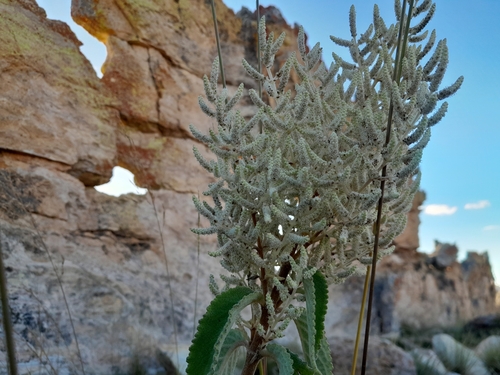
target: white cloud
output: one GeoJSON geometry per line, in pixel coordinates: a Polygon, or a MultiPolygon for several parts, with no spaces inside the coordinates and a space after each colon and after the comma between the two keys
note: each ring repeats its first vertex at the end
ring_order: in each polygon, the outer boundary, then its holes
{"type": "Polygon", "coordinates": [[[488,225],[483,228],[483,231],[493,231],[500,230],[500,225],[488,225]]]}
{"type": "Polygon", "coordinates": [[[427,205],[423,207],[423,212],[428,215],[438,216],[445,215],[450,215],[454,214],[457,210],[458,208],[455,206],[452,207],[444,204],[430,204],[432,205],[427,205]]]}
{"type": "Polygon", "coordinates": [[[469,203],[465,204],[464,208],[467,210],[472,210],[483,209],[489,206],[490,206],[490,202],[487,200],[483,200],[473,203],[469,203]]]}

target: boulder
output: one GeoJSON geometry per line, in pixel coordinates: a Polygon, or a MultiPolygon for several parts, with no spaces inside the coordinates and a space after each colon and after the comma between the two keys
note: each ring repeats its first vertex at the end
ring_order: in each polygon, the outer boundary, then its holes
{"type": "MultiPolygon", "coordinates": [[[[373,375],[416,375],[416,369],[412,356],[401,349],[388,340],[373,336],[369,341],[367,363],[366,369],[368,374],[373,375]]],[[[350,375],[354,344],[354,339],[343,337],[331,337],[329,340],[334,366],[334,371],[335,375],[350,375]]],[[[361,374],[362,353],[362,349],[359,350],[356,374],[361,374]]]]}

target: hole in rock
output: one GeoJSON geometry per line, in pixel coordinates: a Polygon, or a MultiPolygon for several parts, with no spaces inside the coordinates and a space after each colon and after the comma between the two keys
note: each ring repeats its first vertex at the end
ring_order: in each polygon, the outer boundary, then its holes
{"type": "Polygon", "coordinates": [[[71,17],[71,0],[36,0],[39,6],[45,10],[49,19],[64,21],[69,26],[76,36],[83,44],[80,48],[80,50],[85,57],[90,61],[98,77],[102,77],[101,67],[106,59],[107,53],[105,45],[100,42],[85,30],[85,29],[74,22],[71,17]]]}
{"type": "Polygon", "coordinates": [[[117,196],[130,193],[138,195],[143,195],[147,193],[147,189],[136,186],[134,182],[134,175],[128,170],[118,166],[113,168],[113,173],[111,178],[109,182],[103,185],[95,186],[95,189],[100,192],[108,195],[117,196]]]}

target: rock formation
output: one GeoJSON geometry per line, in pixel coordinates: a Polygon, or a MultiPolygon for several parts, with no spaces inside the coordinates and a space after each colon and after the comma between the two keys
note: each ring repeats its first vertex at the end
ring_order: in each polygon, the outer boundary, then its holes
{"type": "MultiPolygon", "coordinates": [[[[204,92],[201,77],[208,72],[216,53],[209,3],[204,0],[72,0],[72,17],[107,46],[108,56],[100,80],[78,48],[80,43],[66,24],[48,19],[35,0],[0,0],[0,244],[6,260],[12,313],[15,326],[19,361],[29,366],[41,362],[81,373],[73,325],[87,373],[108,374],[123,368],[134,354],[151,361],[153,369],[157,349],[172,352],[175,341],[185,346],[192,338],[194,322],[202,315],[211,298],[206,282],[210,273],[219,274],[218,262],[206,254],[216,246],[213,238],[197,238],[188,228],[198,226],[197,215],[190,197],[203,191],[210,178],[191,155],[195,143],[202,153],[209,153],[189,135],[189,123],[204,131],[213,125],[197,107],[197,97],[204,92]],[[146,196],[125,195],[117,198],[101,194],[92,187],[108,181],[113,167],[119,165],[134,172],[137,184],[150,190],[146,196]]],[[[425,256],[417,253],[418,202],[410,214],[409,229],[397,241],[402,250],[381,265],[377,298],[381,333],[394,330],[405,319],[424,322],[430,315],[437,323],[476,315],[467,301],[473,296],[479,310],[488,310],[490,298],[481,285],[489,287],[485,259],[473,254],[465,267],[454,263],[443,271],[433,268],[425,256]]],[[[232,92],[240,82],[253,86],[240,65],[242,57],[255,64],[256,26],[251,13],[244,10],[237,16],[219,0],[216,5],[228,86],[232,92]]],[[[336,327],[355,312],[361,291],[357,278],[345,283],[343,291],[333,290],[333,308],[329,320],[330,335],[336,332],[336,327]]],[[[295,47],[297,28],[288,26],[276,8],[263,8],[270,30],[287,32],[284,48],[274,63],[281,64],[295,47]]],[[[244,114],[252,114],[253,108],[244,102],[241,109],[244,114]]]]}
{"type": "MultiPolygon", "coordinates": [[[[199,224],[191,198],[205,189],[210,178],[191,155],[195,142],[187,128],[190,123],[205,131],[213,125],[198,108],[197,97],[203,93],[202,76],[209,71],[216,52],[209,4],[203,0],[186,1],[74,0],[72,6],[73,18],[106,45],[108,52],[103,79],[98,79],[89,62],[79,51],[80,43],[66,24],[48,19],[35,0],[0,0],[0,242],[6,261],[10,291],[10,300],[17,337],[19,361],[29,363],[41,358],[49,366],[63,358],[66,366],[80,373],[73,323],[87,370],[105,374],[125,366],[134,354],[155,359],[155,349],[172,350],[176,341],[185,346],[192,338],[194,321],[200,318],[211,298],[206,282],[210,273],[220,274],[219,263],[206,254],[215,247],[214,239],[198,238],[188,229],[199,224]],[[127,168],[135,174],[137,184],[150,190],[146,196],[127,195],[116,198],[99,193],[92,187],[108,181],[115,165],[127,168]],[[65,298],[72,316],[71,323],[65,304],[65,298]]],[[[240,63],[243,57],[254,63],[256,24],[243,12],[239,18],[219,0],[216,4],[229,91],[234,90],[239,81],[251,85],[240,63]]],[[[276,61],[279,65],[295,47],[294,38],[298,31],[289,27],[275,8],[261,9],[268,14],[269,28],[284,29],[288,34],[283,51],[276,61]]],[[[241,109],[250,114],[253,108],[246,106],[241,109]]]]}
{"type": "MultiPolygon", "coordinates": [[[[415,375],[417,374],[412,356],[401,349],[388,340],[377,337],[370,338],[368,350],[367,365],[370,375],[415,375]]],[[[339,337],[334,339],[330,340],[330,346],[332,350],[332,356],[334,364],[335,375],[351,375],[352,351],[354,344],[354,338],[339,337]]],[[[361,353],[358,357],[356,375],[361,373],[362,358],[361,353]]]]}
{"type": "MultiPolygon", "coordinates": [[[[461,324],[479,316],[498,313],[498,305],[495,300],[496,290],[487,253],[468,252],[466,259],[460,263],[456,260],[457,246],[436,242],[436,253],[429,255],[420,253],[414,249],[397,247],[394,253],[381,260],[377,268],[374,304],[372,314],[372,333],[392,336],[397,335],[403,325],[416,329],[452,326],[461,324]],[[451,260],[441,254],[443,250],[454,254],[451,260]]],[[[332,287],[328,318],[329,330],[330,335],[351,336],[355,334],[362,295],[364,277],[351,277],[344,284],[332,287]]]]}

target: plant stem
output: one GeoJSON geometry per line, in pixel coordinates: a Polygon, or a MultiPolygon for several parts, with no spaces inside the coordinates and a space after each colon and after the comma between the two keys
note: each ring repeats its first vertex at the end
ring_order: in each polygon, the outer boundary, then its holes
{"type": "MultiPolygon", "coordinates": [[[[368,349],[371,319],[371,314],[373,302],[374,289],[378,251],[378,246],[380,234],[383,203],[385,184],[385,178],[387,175],[387,166],[385,165],[382,170],[382,178],[380,186],[381,192],[381,196],[378,203],[374,245],[372,264],[372,269],[370,281],[367,316],[366,320],[361,375],[365,375],[366,371],[367,353],[368,349]]],[[[401,69],[401,65],[406,47],[402,45],[403,31],[407,0],[404,0],[402,6],[395,63],[393,75],[393,80],[399,84],[401,69]]],[[[391,135],[392,119],[394,104],[392,98],[391,99],[389,110],[385,144],[389,144],[391,135]]],[[[403,42],[406,45],[413,6],[413,0],[410,1],[408,16],[406,22],[405,34],[403,42]]]]}
{"type": "MultiPolygon", "coordinates": [[[[57,279],[62,295],[66,310],[68,312],[68,316],[70,324],[75,341],[76,348],[78,356],[82,370],[83,375],[85,375],[85,369],[81,352],[78,339],[76,333],[76,331],[68,301],[63,285],[62,278],[62,272],[60,275],[49,250],[45,243],[32,214],[32,213],[28,211],[26,207],[23,205],[24,210],[26,211],[30,218],[32,225],[36,232],[38,237],[40,240],[45,252],[48,257],[57,279]]],[[[20,203],[22,202],[20,198],[16,197],[20,203]]]]}
{"type": "Polygon", "coordinates": [[[351,375],[355,375],[359,348],[359,344],[360,340],[365,308],[366,299],[369,283],[371,272],[371,266],[368,266],[365,278],[361,305],[358,322],[356,337],[354,350],[351,368],[351,375]]]}
{"type": "MultiPolygon", "coordinates": [[[[262,74],[261,54],[260,47],[261,49],[260,42],[259,30],[260,14],[260,7],[259,0],[256,0],[256,5],[257,27],[257,52],[258,68],[258,72],[262,74]]],[[[258,86],[258,90],[259,98],[262,99],[262,83],[259,79],[258,86]]],[[[262,121],[259,120],[259,133],[262,134],[263,130],[263,126],[262,121]]]]}
{"type": "Polygon", "coordinates": [[[226,88],[226,81],[224,72],[220,41],[217,22],[215,7],[214,0],[211,1],[212,15],[216,39],[220,70],[223,87],[224,88],[226,88]]]}
{"type": "MultiPolygon", "coordinates": [[[[197,304],[198,294],[199,282],[200,256],[200,236],[198,233],[197,238],[197,252],[196,271],[196,275],[195,296],[194,306],[193,319],[193,339],[194,337],[196,332],[197,304]]],[[[197,227],[200,228],[201,226],[201,219],[199,211],[198,214],[197,227]]],[[[200,199],[200,195],[198,190],[198,199],[200,199]]]]}
{"type": "MultiPolygon", "coordinates": [[[[259,352],[261,348],[264,343],[264,339],[255,329],[251,331],[252,335],[250,343],[247,350],[247,353],[244,367],[243,368],[242,375],[254,375],[257,368],[262,357],[262,356],[259,352]]],[[[268,325],[269,314],[267,308],[264,303],[262,307],[262,314],[260,319],[260,323],[264,327],[264,331],[267,331],[268,325]]]]}
{"type": "Polygon", "coordinates": [[[7,280],[6,282],[5,271],[3,261],[2,246],[0,241],[0,287],[2,310],[3,324],[4,328],[7,351],[9,366],[9,371],[10,375],[18,375],[15,353],[15,343],[13,337],[13,331],[8,301],[7,280]]]}
{"type": "Polygon", "coordinates": [[[173,290],[171,282],[171,276],[169,270],[167,254],[163,233],[160,223],[159,216],[156,207],[154,196],[148,188],[148,192],[151,199],[157,224],[158,230],[160,237],[165,263],[166,274],[168,279],[168,285],[169,293],[171,304],[171,315],[174,334],[175,345],[176,351],[177,367],[180,368],[180,361],[178,345],[178,341],[177,326],[175,320],[175,314],[173,294],[173,290]]]}

